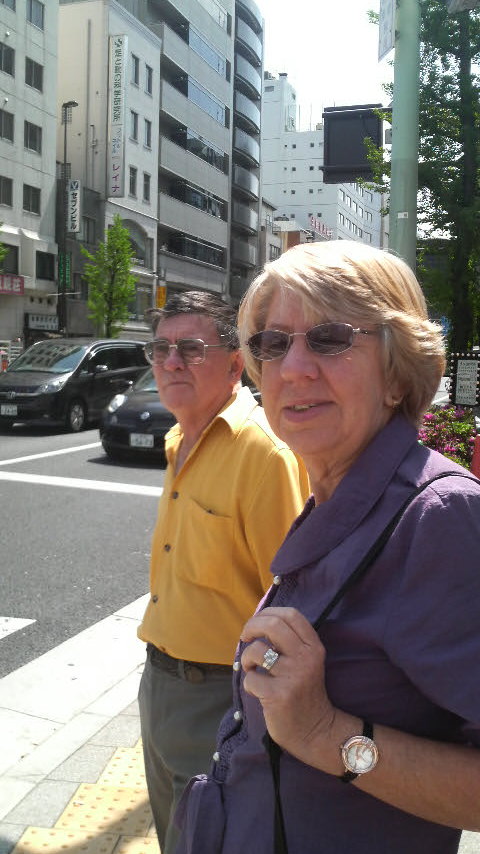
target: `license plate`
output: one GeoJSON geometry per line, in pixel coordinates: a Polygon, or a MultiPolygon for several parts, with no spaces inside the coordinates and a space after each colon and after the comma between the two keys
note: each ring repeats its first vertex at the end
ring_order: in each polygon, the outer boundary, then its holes
{"type": "Polygon", "coordinates": [[[149,434],[131,433],[129,437],[131,447],[148,448],[154,448],[154,436],[149,434]]]}
{"type": "Polygon", "coordinates": [[[10,416],[16,416],[17,414],[17,405],[6,404],[0,406],[0,413],[1,415],[10,416]]]}

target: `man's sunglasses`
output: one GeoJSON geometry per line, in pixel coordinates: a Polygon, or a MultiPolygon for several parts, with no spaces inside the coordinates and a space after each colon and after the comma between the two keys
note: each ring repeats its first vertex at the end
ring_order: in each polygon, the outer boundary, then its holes
{"type": "Polygon", "coordinates": [[[332,322],[317,325],[305,332],[299,332],[289,333],[281,330],[267,329],[259,332],[251,336],[246,343],[253,357],[258,360],[263,361],[273,360],[285,356],[292,344],[295,336],[304,336],[309,349],[316,353],[324,355],[336,355],[344,352],[351,348],[356,334],[372,335],[376,334],[376,330],[367,330],[360,328],[355,328],[346,323],[332,322]]]}
{"type": "Polygon", "coordinates": [[[176,343],[171,343],[166,339],[159,338],[148,342],[144,346],[145,355],[149,363],[153,365],[162,365],[168,357],[172,349],[177,351],[178,356],[187,364],[200,364],[205,361],[207,349],[225,348],[227,344],[206,344],[202,339],[192,338],[179,339],[176,343]]]}

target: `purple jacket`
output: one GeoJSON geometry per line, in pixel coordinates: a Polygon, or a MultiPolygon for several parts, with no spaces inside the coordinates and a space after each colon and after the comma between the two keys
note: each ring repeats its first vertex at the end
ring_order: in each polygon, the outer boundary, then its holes
{"type": "MultiPolygon", "coordinates": [[[[412,502],[383,551],[364,578],[343,598],[319,632],[326,649],[326,685],[332,704],[354,715],[417,735],[449,742],[468,742],[480,748],[480,489],[477,482],[452,476],[433,483],[412,502]]],[[[399,415],[382,430],[348,472],[329,501],[316,507],[310,499],[273,561],[272,571],[277,581],[260,605],[293,606],[313,622],[414,488],[440,471],[465,472],[462,468],[418,444],[416,431],[399,415]]],[[[213,764],[211,777],[189,785],[178,813],[185,830],[178,854],[273,854],[273,791],[268,759],[261,740],[266,729],[260,703],[243,692],[241,670],[234,675],[234,708],[224,717],[219,732],[217,761],[213,764]]],[[[281,793],[289,854],[406,854],[452,854],[458,850],[460,831],[418,819],[283,753],[281,761],[281,793]]]]}

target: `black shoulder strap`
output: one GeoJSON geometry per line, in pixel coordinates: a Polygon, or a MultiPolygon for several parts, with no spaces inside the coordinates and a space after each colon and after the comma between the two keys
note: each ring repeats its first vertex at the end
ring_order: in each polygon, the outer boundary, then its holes
{"type": "MultiPolygon", "coordinates": [[[[349,589],[360,580],[374,562],[385,546],[407,508],[420,493],[434,481],[451,476],[466,478],[478,483],[478,479],[466,472],[445,471],[420,484],[407,498],[388,523],[362,560],[347,578],[322,612],[312,625],[317,632],[324,621],[349,589]]],[[[274,815],[274,854],[288,854],[288,851],[282,807],[280,789],[280,759],[283,751],[276,742],[272,739],[267,731],[264,736],[263,742],[269,757],[274,789],[275,810],[274,815]]]]}

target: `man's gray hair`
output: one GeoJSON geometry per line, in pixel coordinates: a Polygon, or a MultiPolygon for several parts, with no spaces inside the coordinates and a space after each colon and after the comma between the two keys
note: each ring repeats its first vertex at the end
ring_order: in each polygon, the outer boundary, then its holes
{"type": "Polygon", "coordinates": [[[164,306],[160,309],[149,309],[145,314],[147,320],[151,325],[154,335],[160,322],[165,319],[183,314],[196,314],[206,316],[213,321],[220,339],[224,340],[225,346],[230,350],[235,350],[239,348],[239,342],[236,325],[237,317],[236,310],[219,296],[211,292],[197,291],[175,292],[168,297],[164,306]]]}

